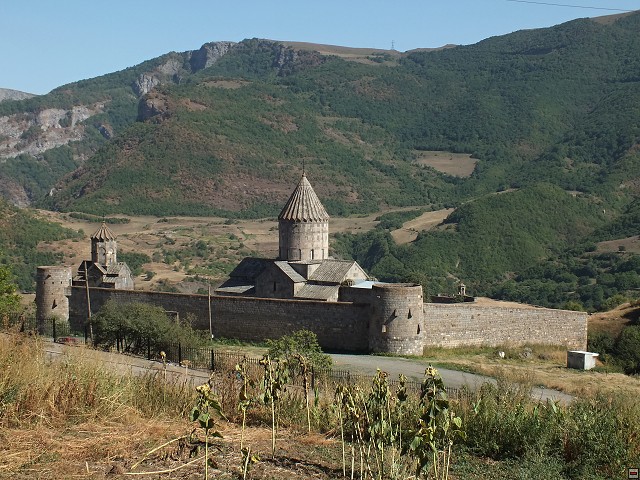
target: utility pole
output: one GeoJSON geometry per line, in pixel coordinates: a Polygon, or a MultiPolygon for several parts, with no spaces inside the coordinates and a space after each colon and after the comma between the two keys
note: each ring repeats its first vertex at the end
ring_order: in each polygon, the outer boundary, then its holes
{"type": "Polygon", "coordinates": [[[90,299],[90,295],[88,273],[87,263],[85,260],[84,264],[85,282],[86,291],[87,309],[87,314],[89,330],[89,337],[92,344],[94,339],[93,337],[92,320],[92,316],[90,299]]]}
{"type": "Polygon", "coordinates": [[[209,282],[208,284],[208,309],[209,321],[210,339],[213,339],[212,326],[212,321],[211,300],[211,287],[209,282]]]}

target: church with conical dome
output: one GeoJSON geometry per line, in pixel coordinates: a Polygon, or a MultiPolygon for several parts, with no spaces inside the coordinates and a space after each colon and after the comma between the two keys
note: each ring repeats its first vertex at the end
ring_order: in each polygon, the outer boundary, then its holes
{"type": "Polygon", "coordinates": [[[586,348],[587,313],[521,306],[467,302],[456,304],[424,302],[422,285],[409,283],[384,283],[370,279],[356,261],[332,259],[329,252],[329,216],[304,173],[278,217],[279,243],[277,258],[245,258],[234,269],[226,282],[216,289],[214,295],[187,294],[134,290],[131,272],[126,264],[118,261],[116,236],[104,223],[91,237],[91,259],[83,261],[72,276],[71,267],[47,266],[38,268],[36,303],[38,320],[43,325],[47,318],[55,316],[79,332],[87,326],[88,311],[95,313],[110,300],[123,304],[139,302],[155,305],[181,318],[191,318],[195,328],[209,330],[211,335],[248,341],[274,339],[301,329],[314,331],[322,348],[352,352],[382,352],[400,354],[421,355],[426,347],[483,346],[539,344],[564,345],[579,349],[586,348]]]}
{"type": "Polygon", "coordinates": [[[130,268],[123,262],[118,262],[117,257],[117,243],[116,236],[104,221],[99,229],[90,236],[91,246],[91,260],[84,260],[79,266],[76,273],[73,278],[73,285],[86,286],[116,289],[134,289],[134,283],[130,268]]]}
{"type": "Polygon", "coordinates": [[[367,273],[354,261],[337,260],[329,257],[329,216],[304,173],[278,217],[279,245],[277,260],[247,257],[231,272],[229,280],[214,291],[219,295],[254,296],[263,298],[302,299],[328,301],[339,301],[340,286],[357,284],[368,281],[367,273]]]}

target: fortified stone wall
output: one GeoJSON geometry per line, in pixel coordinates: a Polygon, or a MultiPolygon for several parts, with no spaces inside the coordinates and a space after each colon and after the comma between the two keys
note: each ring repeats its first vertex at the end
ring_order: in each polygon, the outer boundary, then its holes
{"type": "MultiPolygon", "coordinates": [[[[214,336],[254,341],[280,337],[302,328],[315,332],[323,348],[341,351],[364,352],[369,350],[416,354],[429,347],[486,346],[536,344],[565,345],[572,349],[586,349],[587,313],[540,308],[469,304],[419,304],[421,295],[417,287],[400,285],[388,291],[381,289],[382,296],[371,304],[363,301],[368,295],[350,288],[343,289],[353,302],[330,302],[222,296],[211,296],[212,328],[214,336]]],[[[196,328],[207,331],[209,327],[207,296],[155,292],[90,288],[91,307],[94,314],[110,298],[120,303],[141,302],[160,306],[170,312],[177,311],[182,319],[191,314],[196,320],[196,328]]],[[[86,290],[82,287],[71,287],[70,322],[75,329],[83,328],[87,315],[86,290]]]]}
{"type": "Polygon", "coordinates": [[[371,334],[369,338],[369,348],[374,352],[410,355],[422,355],[425,335],[429,335],[428,331],[423,331],[423,293],[422,286],[418,284],[378,284],[372,286],[372,313],[371,334]]]}
{"type": "Polygon", "coordinates": [[[46,319],[54,317],[66,323],[69,319],[69,301],[66,295],[67,291],[71,284],[71,279],[72,275],[70,267],[50,266],[42,266],[37,268],[36,281],[36,315],[39,328],[43,325],[46,319]]]}
{"type": "Polygon", "coordinates": [[[572,349],[586,349],[587,335],[587,313],[532,307],[491,306],[472,304],[430,304],[424,304],[425,347],[434,346],[442,347],[515,345],[536,344],[565,345],[572,349]]]}
{"type": "MultiPolygon", "coordinates": [[[[320,345],[327,349],[339,351],[366,352],[368,348],[368,338],[369,306],[342,302],[322,302],[298,300],[266,299],[258,299],[246,297],[211,296],[212,330],[215,336],[233,338],[249,341],[260,341],[270,338],[278,338],[300,329],[308,329],[317,334],[320,345]]],[[[95,314],[107,300],[112,299],[119,303],[142,302],[160,306],[166,310],[180,312],[180,317],[184,318],[190,314],[196,319],[196,329],[209,330],[208,297],[205,295],[193,295],[127,290],[116,290],[97,288],[90,288],[91,309],[95,314]]],[[[71,307],[70,316],[72,326],[78,329],[83,328],[87,315],[86,290],[80,287],[72,287],[70,303],[71,307]]]]}

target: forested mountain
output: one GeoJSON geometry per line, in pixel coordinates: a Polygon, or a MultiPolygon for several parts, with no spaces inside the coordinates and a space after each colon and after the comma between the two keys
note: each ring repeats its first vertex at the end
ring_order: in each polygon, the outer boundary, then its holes
{"type": "MultiPolygon", "coordinates": [[[[207,44],[193,52],[171,53],[117,73],[60,87],[47,95],[0,105],[0,192],[17,204],[94,213],[221,215],[251,217],[275,215],[304,167],[331,215],[379,211],[380,207],[416,205],[426,209],[459,207],[437,231],[422,233],[414,243],[399,248],[382,229],[363,237],[342,237],[336,247],[344,255],[354,255],[382,278],[414,278],[441,290],[459,278],[485,293],[517,298],[519,294],[505,279],[534,282],[548,275],[531,269],[548,260],[580,278],[564,260],[581,244],[578,256],[587,255],[591,247],[608,235],[638,235],[637,201],[640,181],[640,12],[602,19],[581,19],[550,28],[517,32],[469,45],[430,51],[398,52],[370,51],[354,61],[299,46],[257,39],[207,44]],[[421,161],[427,151],[469,153],[477,162],[470,177],[449,175],[421,161]]],[[[546,297],[546,304],[562,304],[569,296],[557,300],[546,297]]],[[[572,296],[586,302],[570,281],[572,296]]]]}
{"type": "Polygon", "coordinates": [[[38,265],[55,265],[59,263],[61,257],[45,248],[37,248],[44,242],[49,242],[64,239],[79,239],[83,237],[82,233],[63,228],[57,224],[40,219],[29,210],[21,209],[8,205],[4,200],[0,199],[0,265],[8,267],[12,273],[19,288],[24,291],[35,291],[35,270],[38,265]]]}

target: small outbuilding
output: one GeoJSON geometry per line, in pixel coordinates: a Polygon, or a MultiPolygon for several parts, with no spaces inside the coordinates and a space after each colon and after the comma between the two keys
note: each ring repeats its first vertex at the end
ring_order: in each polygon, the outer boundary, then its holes
{"type": "Polygon", "coordinates": [[[597,353],[582,351],[567,351],[567,368],[570,368],[582,370],[588,370],[593,369],[596,365],[596,358],[600,355],[597,353]]]}

